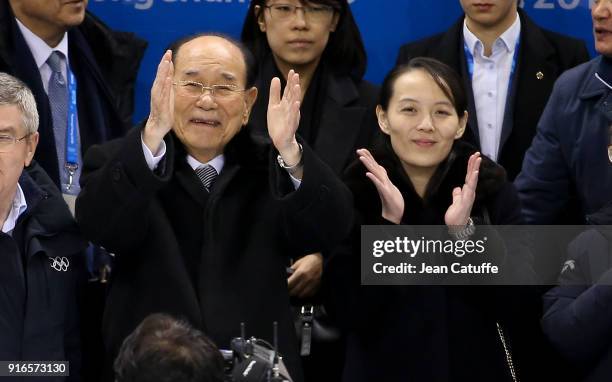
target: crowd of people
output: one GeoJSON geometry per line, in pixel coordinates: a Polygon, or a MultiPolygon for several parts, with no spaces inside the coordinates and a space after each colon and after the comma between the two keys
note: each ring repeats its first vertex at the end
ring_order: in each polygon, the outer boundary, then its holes
{"type": "Polygon", "coordinates": [[[132,127],[134,84],[147,42],[130,33],[113,31],[86,10],[88,0],[7,0],[0,3],[0,362],[70,362],[68,375],[40,377],[47,381],[200,382],[223,381],[227,373],[220,351],[242,333],[275,344],[293,381],[607,381],[612,379],[612,279],[610,246],[612,214],[612,0],[594,0],[591,11],[597,57],[590,59],[584,42],[540,28],[518,6],[518,0],[459,0],[465,14],[445,32],[401,46],[396,64],[379,87],[365,80],[367,54],[347,0],[252,0],[238,41],[217,33],[198,33],[173,42],[161,57],[152,87],[149,116],[132,127]],[[513,285],[367,285],[362,282],[362,226],[447,226],[446,238],[457,242],[487,234],[499,265],[514,270],[513,285]],[[499,227],[527,225],[584,225],[577,238],[551,231],[551,236],[510,240],[496,233],[499,227]]]}

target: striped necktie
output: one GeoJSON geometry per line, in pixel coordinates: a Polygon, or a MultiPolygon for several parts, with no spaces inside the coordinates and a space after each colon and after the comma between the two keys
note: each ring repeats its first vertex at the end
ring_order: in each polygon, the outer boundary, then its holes
{"type": "Polygon", "coordinates": [[[58,159],[60,177],[63,176],[65,171],[64,167],[66,155],[65,151],[68,111],[68,91],[66,79],[61,71],[65,67],[64,60],[64,55],[58,51],[53,51],[49,57],[47,63],[51,69],[52,73],[48,85],[48,93],[53,123],[53,130],[55,141],[56,151],[58,159]]]}
{"type": "Polygon", "coordinates": [[[207,164],[203,166],[198,167],[195,171],[198,177],[202,183],[205,189],[210,192],[210,190],[218,174],[216,170],[213,166],[207,164]]]}

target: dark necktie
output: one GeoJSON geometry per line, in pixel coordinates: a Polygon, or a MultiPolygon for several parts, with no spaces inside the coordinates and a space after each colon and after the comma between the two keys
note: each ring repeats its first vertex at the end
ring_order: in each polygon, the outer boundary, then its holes
{"type": "Polygon", "coordinates": [[[202,183],[205,189],[210,192],[210,190],[218,174],[213,166],[207,164],[203,166],[198,167],[195,171],[197,175],[202,183]]]}

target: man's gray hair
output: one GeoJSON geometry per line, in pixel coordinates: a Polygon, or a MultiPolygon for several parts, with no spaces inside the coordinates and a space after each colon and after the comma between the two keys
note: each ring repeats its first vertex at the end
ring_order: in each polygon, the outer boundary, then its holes
{"type": "Polygon", "coordinates": [[[9,105],[14,105],[18,107],[22,114],[23,123],[28,135],[34,133],[38,130],[39,118],[35,99],[30,89],[20,80],[6,73],[0,72],[0,106],[9,105]]]}

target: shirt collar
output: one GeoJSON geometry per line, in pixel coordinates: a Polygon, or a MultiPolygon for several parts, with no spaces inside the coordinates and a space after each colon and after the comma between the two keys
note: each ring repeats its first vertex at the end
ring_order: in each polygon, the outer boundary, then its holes
{"type": "Polygon", "coordinates": [[[26,211],[27,207],[26,199],[21,186],[17,183],[17,187],[10,211],[2,227],[2,232],[6,233],[10,233],[14,228],[19,217],[26,211]]]}
{"type": "Polygon", "coordinates": [[[35,34],[16,18],[15,19],[18,26],[32,54],[39,69],[44,65],[53,51],[59,51],[64,54],[64,57],[68,58],[68,35],[66,31],[63,37],[59,44],[55,47],[51,47],[43,40],[35,34]]]}
{"type": "MultiPolygon", "coordinates": [[[[510,53],[514,53],[515,47],[516,49],[517,42],[520,37],[521,24],[518,12],[516,18],[512,25],[505,31],[504,31],[496,41],[500,40],[504,44],[504,48],[510,53]]],[[[471,32],[467,26],[466,20],[464,18],[463,29],[463,34],[465,43],[472,55],[475,55],[475,52],[478,45],[482,46],[482,42],[471,32]]]]}
{"type": "Polygon", "coordinates": [[[225,160],[224,154],[220,154],[208,162],[207,163],[203,163],[199,161],[190,155],[187,155],[187,161],[191,168],[194,170],[198,168],[207,164],[211,165],[217,172],[217,174],[220,174],[224,166],[225,160]]]}

